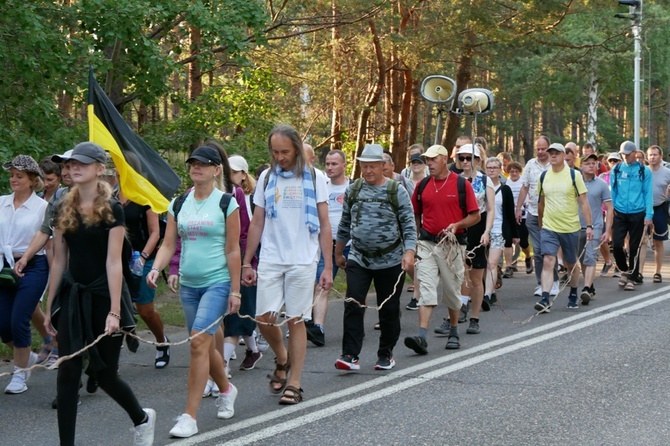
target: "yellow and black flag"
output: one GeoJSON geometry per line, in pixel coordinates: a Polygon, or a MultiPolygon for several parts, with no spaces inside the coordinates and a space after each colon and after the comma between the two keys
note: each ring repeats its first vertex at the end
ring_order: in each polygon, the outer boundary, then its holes
{"type": "Polygon", "coordinates": [[[155,213],[161,213],[166,211],[170,200],[177,190],[181,182],[179,177],[161,156],[140,137],[134,133],[118,112],[93,75],[93,71],[89,70],[88,108],[89,140],[99,145],[110,153],[119,175],[120,186],[124,196],[131,201],[141,205],[149,205],[155,213]]]}

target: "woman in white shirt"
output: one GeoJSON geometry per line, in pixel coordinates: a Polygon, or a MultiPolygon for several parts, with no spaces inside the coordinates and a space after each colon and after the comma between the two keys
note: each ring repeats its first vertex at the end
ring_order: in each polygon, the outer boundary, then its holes
{"type": "Polygon", "coordinates": [[[30,375],[30,371],[19,371],[30,367],[37,361],[37,355],[31,351],[31,338],[30,323],[32,315],[45,289],[48,278],[48,264],[44,250],[39,251],[20,273],[22,277],[15,276],[10,270],[26,250],[35,234],[41,226],[47,202],[37,196],[35,190],[41,187],[43,174],[35,160],[28,155],[19,155],[10,162],[3,164],[3,169],[10,171],[10,186],[13,194],[0,197],[0,254],[3,258],[3,273],[0,278],[0,337],[4,343],[13,349],[14,363],[14,373],[11,381],[5,389],[5,393],[18,394],[27,391],[26,383],[30,375]]]}

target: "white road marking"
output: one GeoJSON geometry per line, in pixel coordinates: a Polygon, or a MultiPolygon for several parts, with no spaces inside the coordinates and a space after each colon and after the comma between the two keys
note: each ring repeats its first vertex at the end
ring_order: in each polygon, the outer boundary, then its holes
{"type": "Polygon", "coordinates": [[[388,387],[315,411],[239,438],[225,441],[226,445],[244,445],[256,442],[362,405],[480,363],[608,320],[670,299],[670,285],[661,288],[581,313],[516,334],[425,362],[351,387],[303,402],[297,405],[275,410],[234,424],[197,435],[191,438],[171,443],[173,445],[195,445],[209,441],[243,429],[248,429],[294,413],[338,399],[350,396],[410,375],[469,356],[512,342],[531,337],[511,345],[488,352],[433,371],[417,377],[413,377],[388,387]],[[544,334],[540,334],[566,325],[570,325],[544,334]],[[585,321],[574,323],[584,318],[591,318],[585,321]],[[662,294],[652,299],[647,298],[658,294],[662,294]],[[589,317],[603,313],[598,317],[589,317]]]}

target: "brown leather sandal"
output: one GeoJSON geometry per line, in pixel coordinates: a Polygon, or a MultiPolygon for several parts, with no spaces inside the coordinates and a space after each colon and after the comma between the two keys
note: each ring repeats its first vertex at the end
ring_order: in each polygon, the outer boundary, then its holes
{"type": "Polygon", "coordinates": [[[266,375],[270,380],[269,384],[271,393],[278,394],[284,391],[287,382],[288,374],[290,370],[290,359],[287,353],[287,361],[283,364],[279,364],[275,358],[275,369],[272,375],[266,375]],[[286,378],[280,378],[277,374],[280,370],[286,372],[286,378]],[[279,384],[282,386],[278,388],[274,387],[274,384],[279,384]]]}
{"type": "Polygon", "coordinates": [[[303,389],[301,388],[297,388],[293,386],[286,386],[283,394],[279,401],[279,405],[294,405],[299,403],[303,401],[303,395],[302,397],[303,389]]]}

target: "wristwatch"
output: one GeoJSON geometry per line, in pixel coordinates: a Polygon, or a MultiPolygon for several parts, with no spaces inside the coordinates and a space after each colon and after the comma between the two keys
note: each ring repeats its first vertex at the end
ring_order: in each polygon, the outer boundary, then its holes
{"type": "Polygon", "coordinates": [[[588,225],[587,224],[586,229],[593,229],[593,225],[588,225]]]}
{"type": "Polygon", "coordinates": [[[149,257],[145,252],[141,252],[140,255],[144,260],[148,260],[148,256],[149,257]]]}

